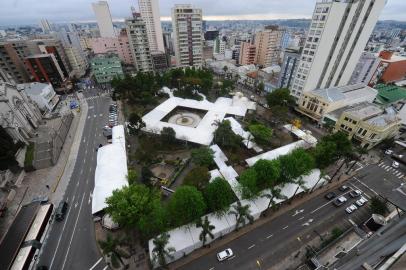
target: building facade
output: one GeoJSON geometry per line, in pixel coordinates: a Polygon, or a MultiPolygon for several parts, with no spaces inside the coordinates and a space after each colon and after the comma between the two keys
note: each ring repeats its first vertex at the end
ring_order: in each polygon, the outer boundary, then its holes
{"type": "Polygon", "coordinates": [[[362,148],[370,149],[384,140],[389,138],[393,138],[398,135],[401,124],[401,120],[394,109],[390,107],[385,110],[382,109],[377,105],[369,103],[361,103],[353,106],[346,107],[341,110],[341,114],[338,119],[335,126],[335,131],[340,131],[346,133],[353,142],[358,143],[362,148]]]}
{"type": "Polygon", "coordinates": [[[124,75],[120,60],[117,55],[111,54],[99,54],[94,57],[91,61],[91,68],[98,84],[110,83],[115,77],[124,78],[124,75]]]}
{"type": "Polygon", "coordinates": [[[67,78],[61,68],[54,54],[36,54],[38,55],[33,55],[26,58],[25,62],[27,67],[30,72],[32,79],[37,82],[44,83],[51,83],[54,88],[60,88],[66,79],[67,78]]]}
{"type": "Polygon", "coordinates": [[[27,47],[25,43],[17,42],[0,42],[0,68],[2,68],[4,72],[8,74],[12,77],[15,82],[20,83],[28,82],[29,76],[24,63],[24,57],[28,56],[28,51],[27,47]]]}
{"type": "Polygon", "coordinates": [[[282,63],[281,70],[278,81],[278,87],[280,88],[284,88],[291,89],[293,84],[294,79],[296,74],[297,68],[299,64],[301,55],[301,50],[299,49],[291,49],[289,48],[284,50],[284,57],[282,63]]]}
{"type": "Polygon", "coordinates": [[[201,67],[203,63],[203,43],[202,20],[202,10],[198,8],[194,8],[190,5],[176,5],[172,10],[172,23],[174,39],[174,45],[176,60],[178,66],[192,66],[201,67]]]}
{"type": "Polygon", "coordinates": [[[134,18],[127,19],[125,20],[127,35],[128,35],[129,43],[133,59],[133,63],[137,71],[145,72],[152,71],[153,67],[150,47],[149,46],[148,37],[145,23],[139,14],[134,14],[134,18]]]}
{"type": "Polygon", "coordinates": [[[255,40],[256,52],[255,63],[262,67],[268,67],[274,65],[279,65],[279,59],[281,52],[281,44],[282,38],[284,31],[275,25],[269,25],[271,26],[266,26],[264,30],[259,32],[255,36],[255,40]]]}
{"type": "Polygon", "coordinates": [[[35,82],[34,83],[20,84],[16,87],[21,91],[24,91],[27,96],[35,103],[42,112],[49,112],[53,110],[59,101],[59,97],[54,90],[51,84],[47,84],[35,82]]]}
{"type": "Polygon", "coordinates": [[[120,59],[124,64],[129,65],[133,65],[134,61],[129,42],[129,37],[128,39],[127,31],[122,31],[117,38],[94,38],[90,39],[90,43],[92,48],[92,51],[96,54],[101,54],[110,53],[117,54],[120,59]]]}
{"type": "Polygon", "coordinates": [[[109,37],[111,38],[116,36],[109,7],[108,2],[106,1],[99,1],[95,3],[92,3],[92,7],[96,17],[98,27],[100,32],[100,36],[103,37],[109,37]]]}
{"type": "Polygon", "coordinates": [[[163,52],[157,51],[155,51],[151,53],[151,57],[154,71],[162,72],[166,70],[169,66],[168,65],[168,60],[167,55],[163,52]]]}
{"type": "Polygon", "coordinates": [[[315,8],[300,62],[294,83],[292,89],[291,94],[298,99],[302,93],[316,89],[326,88],[347,85],[374,28],[381,12],[387,0],[373,0],[351,1],[344,0],[336,1],[329,0],[317,3],[315,8]]]}
{"type": "Polygon", "coordinates": [[[241,45],[239,57],[239,64],[242,65],[250,65],[255,63],[256,50],[256,46],[255,45],[250,43],[251,42],[241,42],[241,45]]]}
{"type": "Polygon", "coordinates": [[[160,21],[159,2],[158,0],[138,0],[139,9],[142,18],[146,26],[146,30],[148,38],[149,46],[151,51],[156,51],[165,52],[161,23],[160,21]]]}
{"type": "Polygon", "coordinates": [[[373,75],[369,84],[373,86],[381,82],[387,84],[406,79],[406,57],[395,55],[390,51],[381,51],[379,55],[380,61],[373,75]]]}
{"type": "Polygon", "coordinates": [[[379,58],[373,54],[369,52],[363,52],[359,61],[355,68],[354,72],[353,73],[349,82],[349,84],[355,84],[362,83],[367,85],[371,81],[372,77],[378,66],[380,62],[379,58]]]}

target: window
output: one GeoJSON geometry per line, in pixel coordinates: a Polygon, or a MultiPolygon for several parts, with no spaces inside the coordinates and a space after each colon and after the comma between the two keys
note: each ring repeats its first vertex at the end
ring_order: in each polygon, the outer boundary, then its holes
{"type": "Polygon", "coordinates": [[[362,136],[365,136],[367,132],[367,130],[365,130],[362,132],[362,136]]]}

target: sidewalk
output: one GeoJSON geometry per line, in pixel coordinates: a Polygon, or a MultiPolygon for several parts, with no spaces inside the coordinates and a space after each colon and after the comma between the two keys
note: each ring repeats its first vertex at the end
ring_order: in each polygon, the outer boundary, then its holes
{"type": "Polygon", "coordinates": [[[339,181],[335,180],[333,182],[326,185],[318,189],[311,193],[299,196],[291,201],[291,203],[284,204],[275,212],[268,212],[267,217],[262,217],[251,225],[248,225],[240,229],[229,234],[223,238],[220,238],[211,243],[211,248],[201,248],[196,250],[187,256],[168,265],[169,269],[177,269],[209,253],[215,249],[227,244],[232,241],[269,222],[270,222],[285,213],[299,206],[309,200],[316,197],[325,192],[329,190],[334,189],[341,185],[345,181],[352,177],[353,175],[344,176],[339,179],[339,181]]]}

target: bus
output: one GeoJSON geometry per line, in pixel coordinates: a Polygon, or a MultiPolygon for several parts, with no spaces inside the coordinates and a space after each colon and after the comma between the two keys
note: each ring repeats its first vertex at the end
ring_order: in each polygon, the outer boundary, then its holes
{"type": "Polygon", "coordinates": [[[53,208],[53,204],[45,204],[40,207],[30,228],[16,256],[10,269],[13,270],[27,270],[32,268],[35,262],[35,258],[41,246],[43,238],[45,235],[44,233],[47,228],[51,218],[53,208]]]}

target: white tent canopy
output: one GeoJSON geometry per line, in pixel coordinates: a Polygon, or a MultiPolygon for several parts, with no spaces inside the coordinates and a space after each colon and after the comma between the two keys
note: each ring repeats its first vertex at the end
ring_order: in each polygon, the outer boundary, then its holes
{"type": "Polygon", "coordinates": [[[128,170],[127,169],[127,160],[125,146],[124,127],[121,125],[113,127],[112,132],[112,144],[104,146],[98,149],[97,160],[97,164],[95,174],[95,182],[92,200],[92,214],[95,214],[102,210],[107,206],[105,200],[112,195],[113,190],[122,188],[128,184],[127,179],[128,170]]]}

